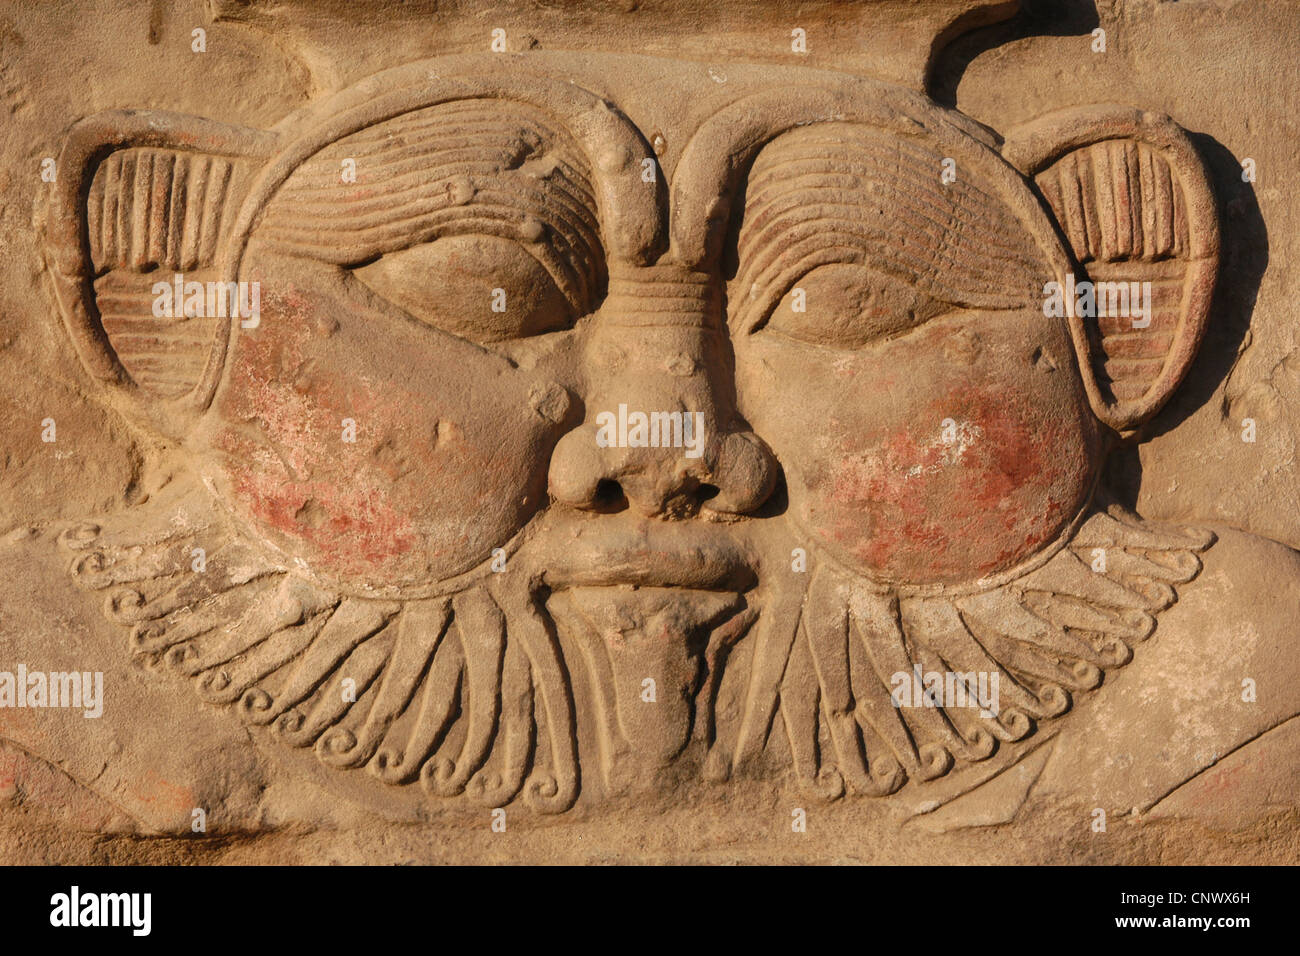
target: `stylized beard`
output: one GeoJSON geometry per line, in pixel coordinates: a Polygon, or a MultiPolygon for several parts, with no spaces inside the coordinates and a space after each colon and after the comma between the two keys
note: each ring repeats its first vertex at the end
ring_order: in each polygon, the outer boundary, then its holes
{"type": "Polygon", "coordinates": [[[797,780],[808,792],[832,800],[847,792],[879,797],[945,777],[962,779],[945,788],[933,787],[915,805],[932,807],[944,788],[953,796],[1019,758],[1046,724],[1067,712],[1076,696],[1099,688],[1107,671],[1124,666],[1155,629],[1157,615],[1176,601],[1175,586],[1192,580],[1202,567],[1197,553],[1213,544],[1213,533],[1189,528],[1159,528],[1117,507],[1093,503],[1064,540],[1004,577],[960,587],[882,587],[845,568],[824,552],[811,555],[808,573],[776,575],[775,592],[755,630],[752,674],[732,766],[740,769],[770,748],[772,727],[779,710],[797,780]]]}
{"type": "Polygon", "coordinates": [[[502,806],[519,795],[543,813],[565,810],[576,800],[579,784],[572,702],[554,631],[527,591],[512,593],[486,574],[453,592],[407,601],[342,594],[277,560],[236,532],[205,490],[191,486],[168,499],[67,530],[59,540],[75,554],[69,571],[80,586],[106,592],[104,611],[111,621],[129,628],[130,654],[150,669],[170,669],[192,679],[201,701],[234,708],[245,722],[296,748],[312,747],[322,764],[342,771],[364,767],[384,784],[402,787],[416,784],[431,796],[450,797],[466,794],[490,806],[502,806]],[[203,571],[195,570],[196,548],[203,549],[203,571]]]}
{"type": "Polygon", "coordinates": [[[239,535],[205,489],[192,486],[121,516],[81,525],[61,535],[78,585],[106,592],[105,614],[129,630],[133,659],[190,677],[202,701],[234,708],[245,722],[339,771],[365,770],[381,784],[440,798],[464,796],[496,808],[519,798],[540,812],[562,812],[577,800],[587,760],[601,768],[587,779],[608,795],[701,773],[712,781],[767,776],[782,762],[816,796],[885,795],[990,761],[1000,747],[1006,756],[1127,660],[1176,597],[1174,586],[1194,578],[1212,534],[1155,528],[1117,510],[1093,509],[1070,540],[1008,580],[926,591],[876,586],[814,549],[806,571],[788,571],[785,559],[762,562],[758,581],[615,583],[576,579],[552,588],[542,558],[512,557],[512,573],[471,575],[446,593],[406,600],[340,593],[239,535]],[[935,675],[956,675],[958,702],[929,692],[935,675]],[[998,688],[998,706],[982,700],[977,679],[998,688]],[[898,690],[913,681],[931,686],[915,701],[898,690]],[[196,548],[204,548],[203,571],[195,571],[196,548]],[[779,712],[785,735],[772,734],[779,712]]]}

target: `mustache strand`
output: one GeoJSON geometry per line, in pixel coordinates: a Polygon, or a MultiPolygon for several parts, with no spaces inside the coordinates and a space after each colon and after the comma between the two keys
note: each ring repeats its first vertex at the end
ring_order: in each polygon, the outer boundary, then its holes
{"type": "Polygon", "coordinates": [[[423,622],[428,634],[433,636],[432,662],[425,675],[424,689],[418,714],[403,743],[393,741],[380,748],[369,766],[372,773],[388,784],[396,785],[409,782],[414,779],[429,756],[438,749],[451,727],[458,712],[464,669],[464,655],[459,641],[447,639],[450,621],[450,606],[442,606],[436,617],[428,618],[423,622]]]}
{"type": "Polygon", "coordinates": [[[496,729],[501,687],[501,673],[505,635],[505,619],[500,609],[484,590],[473,589],[456,596],[454,600],[454,623],[465,654],[466,694],[469,712],[465,741],[457,758],[440,757],[426,763],[421,771],[420,780],[425,790],[443,796],[453,796],[462,792],[472,775],[479,770],[491,750],[496,729]]]}
{"type": "Polygon", "coordinates": [[[450,613],[450,601],[442,599],[414,603],[406,608],[396,626],[398,630],[389,665],[385,670],[377,698],[367,714],[361,728],[356,732],[340,727],[332,728],[318,742],[317,751],[323,761],[335,767],[358,767],[372,758],[394,722],[406,710],[444,632],[450,613]]]}

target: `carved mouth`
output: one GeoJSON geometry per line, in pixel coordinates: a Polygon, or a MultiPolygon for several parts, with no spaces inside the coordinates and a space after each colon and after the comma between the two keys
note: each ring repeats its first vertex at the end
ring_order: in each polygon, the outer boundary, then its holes
{"type": "Polygon", "coordinates": [[[552,547],[541,581],[553,590],[625,586],[744,592],[755,584],[754,560],[730,533],[703,523],[647,521],[604,517],[594,521],[576,523],[555,529],[548,539],[552,547]]]}

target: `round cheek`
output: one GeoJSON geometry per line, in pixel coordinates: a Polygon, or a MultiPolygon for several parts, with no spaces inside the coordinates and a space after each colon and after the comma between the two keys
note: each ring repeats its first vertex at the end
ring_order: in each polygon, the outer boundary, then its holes
{"type": "Polygon", "coordinates": [[[1056,538],[1076,514],[1090,490],[1100,453],[1099,436],[1061,337],[1045,335],[1052,347],[1038,352],[1013,330],[971,333],[969,327],[932,328],[875,351],[839,353],[786,346],[767,347],[767,357],[751,364],[738,356],[740,386],[769,394],[745,413],[777,451],[787,472],[793,515],[824,548],[880,580],[913,584],[965,582],[1013,567],[1056,538]],[[776,367],[785,386],[774,388],[776,367]]]}
{"type": "Polygon", "coordinates": [[[465,355],[451,355],[424,329],[383,316],[361,317],[316,283],[264,282],[261,323],[257,331],[238,333],[227,378],[203,434],[212,478],[237,515],[291,556],[347,584],[381,586],[425,583],[459,574],[488,558],[493,548],[505,543],[542,503],[545,460],[558,429],[532,407],[530,383],[500,360],[467,347],[465,355]]]}
{"type": "Polygon", "coordinates": [[[912,420],[891,422],[874,431],[839,436],[839,450],[804,474],[807,493],[802,511],[812,531],[842,553],[889,581],[912,583],[953,583],[997,573],[1022,561],[1053,540],[1076,514],[1088,490],[1092,473],[1092,444],[1074,421],[1058,422],[1040,405],[986,386],[965,386],[924,404],[912,420]]]}

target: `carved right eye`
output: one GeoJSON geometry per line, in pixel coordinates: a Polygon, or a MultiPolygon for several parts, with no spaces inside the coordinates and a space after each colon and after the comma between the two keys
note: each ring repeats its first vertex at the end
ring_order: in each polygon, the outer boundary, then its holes
{"type": "Polygon", "coordinates": [[[902,334],[947,311],[949,306],[918,290],[909,283],[870,266],[850,263],[838,263],[820,266],[805,274],[774,308],[763,328],[802,341],[834,348],[853,349],[902,334]]]}
{"type": "Polygon", "coordinates": [[[500,237],[472,235],[445,237],[390,254],[352,272],[369,289],[425,323],[478,344],[535,336],[570,327],[575,318],[572,308],[547,269],[518,242],[500,237]]]}

